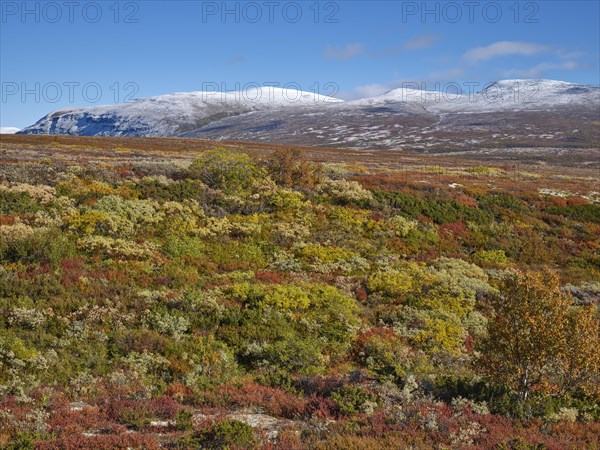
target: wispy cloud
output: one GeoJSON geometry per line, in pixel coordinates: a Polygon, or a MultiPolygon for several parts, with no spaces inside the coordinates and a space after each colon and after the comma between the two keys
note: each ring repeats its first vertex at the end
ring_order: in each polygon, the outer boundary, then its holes
{"type": "Polygon", "coordinates": [[[244,56],[238,55],[236,55],[228,61],[228,64],[237,65],[245,64],[246,61],[244,56]]]}
{"type": "Polygon", "coordinates": [[[364,45],[361,43],[354,43],[341,47],[327,46],[324,52],[323,57],[327,59],[334,60],[346,60],[351,59],[363,53],[364,49],[364,45]]]}
{"type": "Polygon", "coordinates": [[[585,51],[576,50],[558,49],[556,53],[557,56],[562,59],[577,59],[582,57],[586,55],[585,51]]]}
{"type": "Polygon", "coordinates": [[[370,84],[360,85],[354,87],[348,91],[340,91],[337,96],[342,99],[347,100],[353,100],[361,98],[373,97],[384,93],[394,88],[394,83],[387,83],[383,84],[374,83],[370,84]]]}
{"type": "Polygon", "coordinates": [[[398,47],[394,47],[396,48],[389,48],[381,50],[370,51],[365,54],[369,58],[389,58],[398,56],[402,51],[402,48],[398,47]]]}
{"type": "Polygon", "coordinates": [[[447,81],[452,80],[456,81],[465,75],[465,70],[461,68],[452,68],[440,71],[432,72],[428,75],[427,80],[443,81],[447,81]]]}
{"type": "Polygon", "coordinates": [[[543,62],[536,65],[530,68],[521,70],[516,69],[514,70],[510,70],[505,73],[505,76],[510,77],[535,78],[538,78],[545,74],[547,71],[554,70],[573,70],[579,67],[578,63],[574,61],[566,61],[559,63],[543,62]]]}
{"type": "Polygon", "coordinates": [[[414,50],[430,48],[436,42],[441,38],[436,35],[428,34],[424,34],[414,38],[403,43],[402,48],[405,50],[414,50]]]}
{"type": "Polygon", "coordinates": [[[344,91],[340,91],[337,96],[338,97],[345,100],[352,100],[377,96],[398,88],[406,88],[413,89],[417,86],[421,89],[435,89],[435,84],[429,80],[403,79],[396,79],[383,83],[374,83],[354,86],[351,90],[344,91]]]}
{"type": "Polygon", "coordinates": [[[489,60],[494,58],[514,55],[529,56],[549,51],[549,47],[542,45],[528,42],[508,41],[499,41],[484,47],[479,47],[473,48],[464,53],[462,59],[468,62],[475,63],[489,60]]]}
{"type": "Polygon", "coordinates": [[[399,56],[401,53],[409,51],[420,50],[431,48],[440,38],[440,36],[429,34],[425,34],[414,37],[416,38],[405,41],[397,46],[381,50],[367,51],[366,56],[370,58],[386,58],[399,56]]]}

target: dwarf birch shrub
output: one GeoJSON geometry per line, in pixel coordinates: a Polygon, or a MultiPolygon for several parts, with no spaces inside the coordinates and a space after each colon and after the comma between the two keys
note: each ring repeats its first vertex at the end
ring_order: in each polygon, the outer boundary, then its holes
{"type": "Polygon", "coordinates": [[[72,241],[57,229],[42,227],[33,227],[18,222],[13,225],[0,225],[0,257],[9,261],[28,263],[38,262],[49,263],[56,265],[63,258],[73,255],[75,249],[72,241]]]}
{"type": "Polygon", "coordinates": [[[194,179],[198,179],[211,188],[221,190],[227,194],[237,194],[246,191],[263,173],[247,154],[235,153],[222,147],[219,147],[205,152],[197,159],[192,164],[188,170],[188,177],[194,179]]]}
{"type": "Polygon", "coordinates": [[[411,291],[413,287],[413,277],[408,273],[397,270],[391,269],[389,270],[380,270],[370,275],[367,281],[367,287],[371,292],[378,293],[389,298],[393,298],[395,299],[411,291]]]}
{"type": "Polygon", "coordinates": [[[56,191],[58,195],[66,196],[74,199],[78,202],[82,202],[87,199],[98,198],[107,195],[118,195],[118,189],[116,189],[107,183],[101,181],[91,180],[85,180],[77,177],[73,177],[69,180],[58,183],[56,187],[56,191]]]}
{"type": "Polygon", "coordinates": [[[354,415],[363,412],[369,415],[372,414],[373,410],[377,405],[377,396],[361,387],[355,386],[347,386],[333,391],[331,398],[338,406],[343,415],[354,415]]]}
{"type": "Polygon", "coordinates": [[[316,185],[321,178],[322,166],[318,164],[307,161],[303,156],[302,151],[285,149],[283,150],[277,150],[260,163],[265,167],[268,174],[277,184],[289,187],[292,186],[298,186],[312,188],[316,185]]]}
{"type": "Polygon", "coordinates": [[[407,337],[414,346],[428,353],[433,354],[441,352],[446,352],[456,355],[462,351],[465,338],[467,337],[466,331],[457,315],[453,313],[437,309],[425,310],[412,307],[403,307],[399,312],[398,321],[394,323],[394,332],[400,336],[407,337]]]}
{"type": "Polygon", "coordinates": [[[135,233],[135,224],[124,217],[100,211],[89,210],[82,213],[78,212],[77,214],[67,217],[65,221],[71,231],[81,234],[91,235],[96,234],[120,238],[132,237],[135,233]]]}
{"type": "Polygon", "coordinates": [[[16,193],[8,191],[0,191],[0,214],[16,214],[29,213],[37,211],[40,209],[40,205],[25,193],[16,193]]]}
{"type": "Polygon", "coordinates": [[[324,246],[313,244],[302,244],[297,247],[295,252],[299,259],[304,261],[304,266],[305,270],[321,273],[329,273],[339,271],[345,273],[351,273],[365,270],[370,267],[368,261],[356,253],[341,247],[324,246]]]}
{"type": "Polygon", "coordinates": [[[481,249],[476,251],[473,256],[474,261],[484,266],[504,266],[507,262],[507,258],[504,250],[485,250],[481,249]]]}
{"type": "Polygon", "coordinates": [[[349,347],[358,325],[357,308],[353,300],[345,296],[332,286],[310,283],[294,285],[277,285],[273,286],[242,283],[222,289],[222,297],[240,302],[243,308],[236,312],[225,313],[224,322],[217,332],[235,348],[241,347],[245,349],[237,356],[248,363],[259,366],[272,364],[287,372],[297,370],[308,373],[322,370],[328,362],[339,359],[349,347]]]}

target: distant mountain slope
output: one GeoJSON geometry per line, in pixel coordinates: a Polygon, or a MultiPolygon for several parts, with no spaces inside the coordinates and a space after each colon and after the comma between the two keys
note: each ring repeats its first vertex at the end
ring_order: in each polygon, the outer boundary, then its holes
{"type": "Polygon", "coordinates": [[[304,145],[392,148],[423,151],[464,148],[471,146],[598,146],[600,121],[600,88],[554,80],[503,80],[490,85],[480,92],[458,95],[449,87],[446,92],[423,91],[412,89],[396,89],[375,97],[346,102],[314,93],[265,87],[241,92],[196,92],[171,94],[141,99],[129,103],[54,111],[19,133],[26,134],[51,134],[131,136],[175,136],[264,141],[304,145]]]}
{"type": "Polygon", "coordinates": [[[14,134],[21,130],[20,129],[15,127],[0,127],[0,134],[14,134]]]}
{"type": "Polygon", "coordinates": [[[222,118],[244,114],[253,111],[282,107],[298,107],[340,102],[340,100],[312,93],[268,87],[264,87],[235,93],[209,92],[195,92],[170,94],[140,99],[127,103],[105,106],[58,110],[49,114],[33,125],[23,130],[22,134],[66,134],[90,136],[99,135],[126,136],[174,136],[195,129],[222,118]]]}

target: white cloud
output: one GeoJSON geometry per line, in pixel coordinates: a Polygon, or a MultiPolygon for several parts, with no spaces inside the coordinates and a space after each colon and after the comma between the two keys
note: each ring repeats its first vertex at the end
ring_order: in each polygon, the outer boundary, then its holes
{"type": "Polygon", "coordinates": [[[367,57],[372,58],[389,58],[399,56],[402,51],[403,50],[399,47],[394,47],[396,48],[389,48],[381,50],[373,51],[369,51],[366,55],[367,57]]]}
{"type": "Polygon", "coordinates": [[[364,49],[364,45],[361,43],[352,43],[354,44],[349,44],[343,47],[339,47],[327,46],[323,54],[324,58],[328,59],[332,59],[345,60],[353,58],[363,53],[364,49]]]}
{"type": "Polygon", "coordinates": [[[403,43],[402,48],[406,50],[412,50],[423,49],[431,47],[435,42],[439,40],[439,36],[434,35],[430,34],[424,34],[414,38],[403,43]]]}
{"type": "Polygon", "coordinates": [[[528,56],[545,52],[550,49],[546,46],[533,43],[513,41],[499,41],[484,47],[477,47],[469,50],[461,57],[466,61],[474,63],[489,60],[498,57],[515,55],[528,56]]]}
{"type": "Polygon", "coordinates": [[[460,83],[459,77],[465,73],[460,69],[452,69],[446,72],[433,73],[421,79],[396,79],[383,83],[376,83],[360,85],[356,86],[349,90],[339,92],[336,97],[346,100],[353,100],[377,96],[398,88],[408,88],[413,89],[418,85],[419,89],[428,90],[435,90],[439,89],[439,84],[452,80],[460,83]]]}
{"type": "Polygon", "coordinates": [[[432,47],[434,43],[440,39],[440,36],[429,34],[422,34],[410,40],[405,41],[401,44],[397,46],[380,50],[366,52],[366,56],[370,58],[389,58],[399,56],[402,52],[426,49],[432,47]]]}
{"type": "Polygon", "coordinates": [[[461,68],[453,68],[447,70],[439,71],[430,73],[427,79],[434,81],[449,81],[451,80],[456,81],[465,75],[465,70],[461,68]]]}
{"type": "Polygon", "coordinates": [[[574,50],[558,49],[556,53],[559,58],[564,59],[578,59],[582,57],[586,54],[584,51],[574,50]]]}
{"type": "Polygon", "coordinates": [[[507,77],[534,78],[539,78],[548,71],[553,70],[574,70],[580,66],[574,61],[564,61],[566,62],[556,63],[544,62],[536,65],[528,69],[521,70],[517,69],[507,71],[505,75],[507,77]]]}
{"type": "Polygon", "coordinates": [[[409,86],[412,88],[417,85],[422,87],[424,90],[434,86],[434,84],[424,80],[395,79],[385,83],[376,83],[360,85],[354,87],[350,90],[346,91],[340,91],[337,96],[338,97],[345,100],[353,100],[374,97],[385,93],[395,89],[409,86]]]}
{"type": "Polygon", "coordinates": [[[19,131],[20,131],[20,129],[15,127],[0,127],[0,134],[14,134],[19,131]]]}
{"type": "Polygon", "coordinates": [[[380,84],[374,83],[372,84],[360,85],[355,87],[348,91],[340,91],[337,96],[342,99],[347,100],[353,100],[361,98],[373,97],[384,93],[394,88],[389,84],[380,84]]]}

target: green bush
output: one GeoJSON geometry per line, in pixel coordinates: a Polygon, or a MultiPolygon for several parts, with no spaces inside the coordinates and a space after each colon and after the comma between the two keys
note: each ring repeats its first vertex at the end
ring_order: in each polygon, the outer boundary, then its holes
{"type": "Polygon", "coordinates": [[[304,283],[296,285],[278,285],[272,286],[243,283],[224,288],[222,292],[223,297],[235,301],[239,304],[239,308],[230,308],[225,312],[217,334],[233,348],[238,349],[237,354],[242,363],[252,368],[273,366],[283,369],[288,372],[315,373],[323,370],[326,366],[339,360],[349,348],[358,324],[357,307],[352,299],[342,294],[334,287],[316,283],[304,283]]]}
{"type": "Polygon", "coordinates": [[[32,263],[49,263],[54,265],[59,263],[63,259],[72,256],[76,253],[75,242],[68,236],[55,229],[39,228],[33,228],[23,225],[23,230],[17,230],[17,226],[8,227],[4,226],[0,226],[0,258],[11,262],[32,263]],[[8,228],[12,228],[14,231],[3,233],[8,228]]]}
{"type": "Polygon", "coordinates": [[[480,249],[474,253],[473,257],[476,262],[485,266],[501,266],[507,264],[507,258],[504,250],[488,250],[480,249]]]}
{"type": "Polygon", "coordinates": [[[257,445],[258,441],[254,434],[253,428],[249,425],[240,421],[232,419],[228,419],[222,421],[216,422],[203,431],[198,436],[198,441],[202,448],[221,450],[232,448],[251,449],[257,445]]]}
{"type": "Polygon", "coordinates": [[[332,400],[336,403],[339,408],[341,413],[345,415],[354,415],[360,413],[372,413],[374,408],[377,406],[377,396],[361,387],[357,386],[345,386],[334,391],[331,396],[332,400]]]}
{"type": "Polygon", "coordinates": [[[141,191],[142,198],[147,199],[152,199],[160,201],[170,201],[183,202],[184,200],[193,199],[201,202],[205,201],[207,186],[199,180],[187,179],[177,181],[167,180],[165,183],[155,179],[143,179],[138,186],[141,191]]]}
{"type": "Polygon", "coordinates": [[[527,207],[521,200],[514,196],[507,193],[497,193],[491,194],[484,195],[478,198],[479,207],[492,211],[497,217],[501,217],[503,210],[511,210],[517,212],[523,213],[527,211],[527,207]]]}
{"type": "Polygon", "coordinates": [[[188,410],[181,409],[176,413],[175,418],[175,426],[177,430],[182,431],[188,431],[193,429],[194,423],[194,417],[192,412],[188,410]]]}
{"type": "Polygon", "coordinates": [[[0,214],[4,215],[22,213],[32,213],[41,209],[41,206],[27,194],[22,192],[11,192],[6,190],[0,190],[0,214]]]}
{"type": "Polygon", "coordinates": [[[373,194],[368,190],[364,188],[356,181],[336,180],[327,179],[319,186],[319,190],[336,203],[341,204],[354,204],[362,206],[366,206],[370,204],[373,199],[373,194]]]}
{"type": "Polygon", "coordinates": [[[461,203],[451,200],[425,196],[422,198],[401,192],[393,192],[375,191],[375,197],[381,205],[392,207],[410,218],[415,218],[421,214],[431,219],[435,223],[440,224],[471,221],[480,224],[485,224],[492,221],[493,215],[489,212],[483,209],[467,206],[461,203]]]}
{"type": "Polygon", "coordinates": [[[576,221],[585,222],[600,223],[600,206],[592,204],[584,204],[580,205],[554,206],[545,208],[544,211],[551,214],[560,215],[564,216],[576,221]]]}
{"type": "Polygon", "coordinates": [[[197,159],[193,162],[188,171],[188,177],[200,180],[208,186],[214,189],[218,189],[228,194],[237,194],[247,190],[254,182],[258,180],[262,172],[247,154],[233,152],[222,147],[218,147],[204,153],[197,159]]]}

